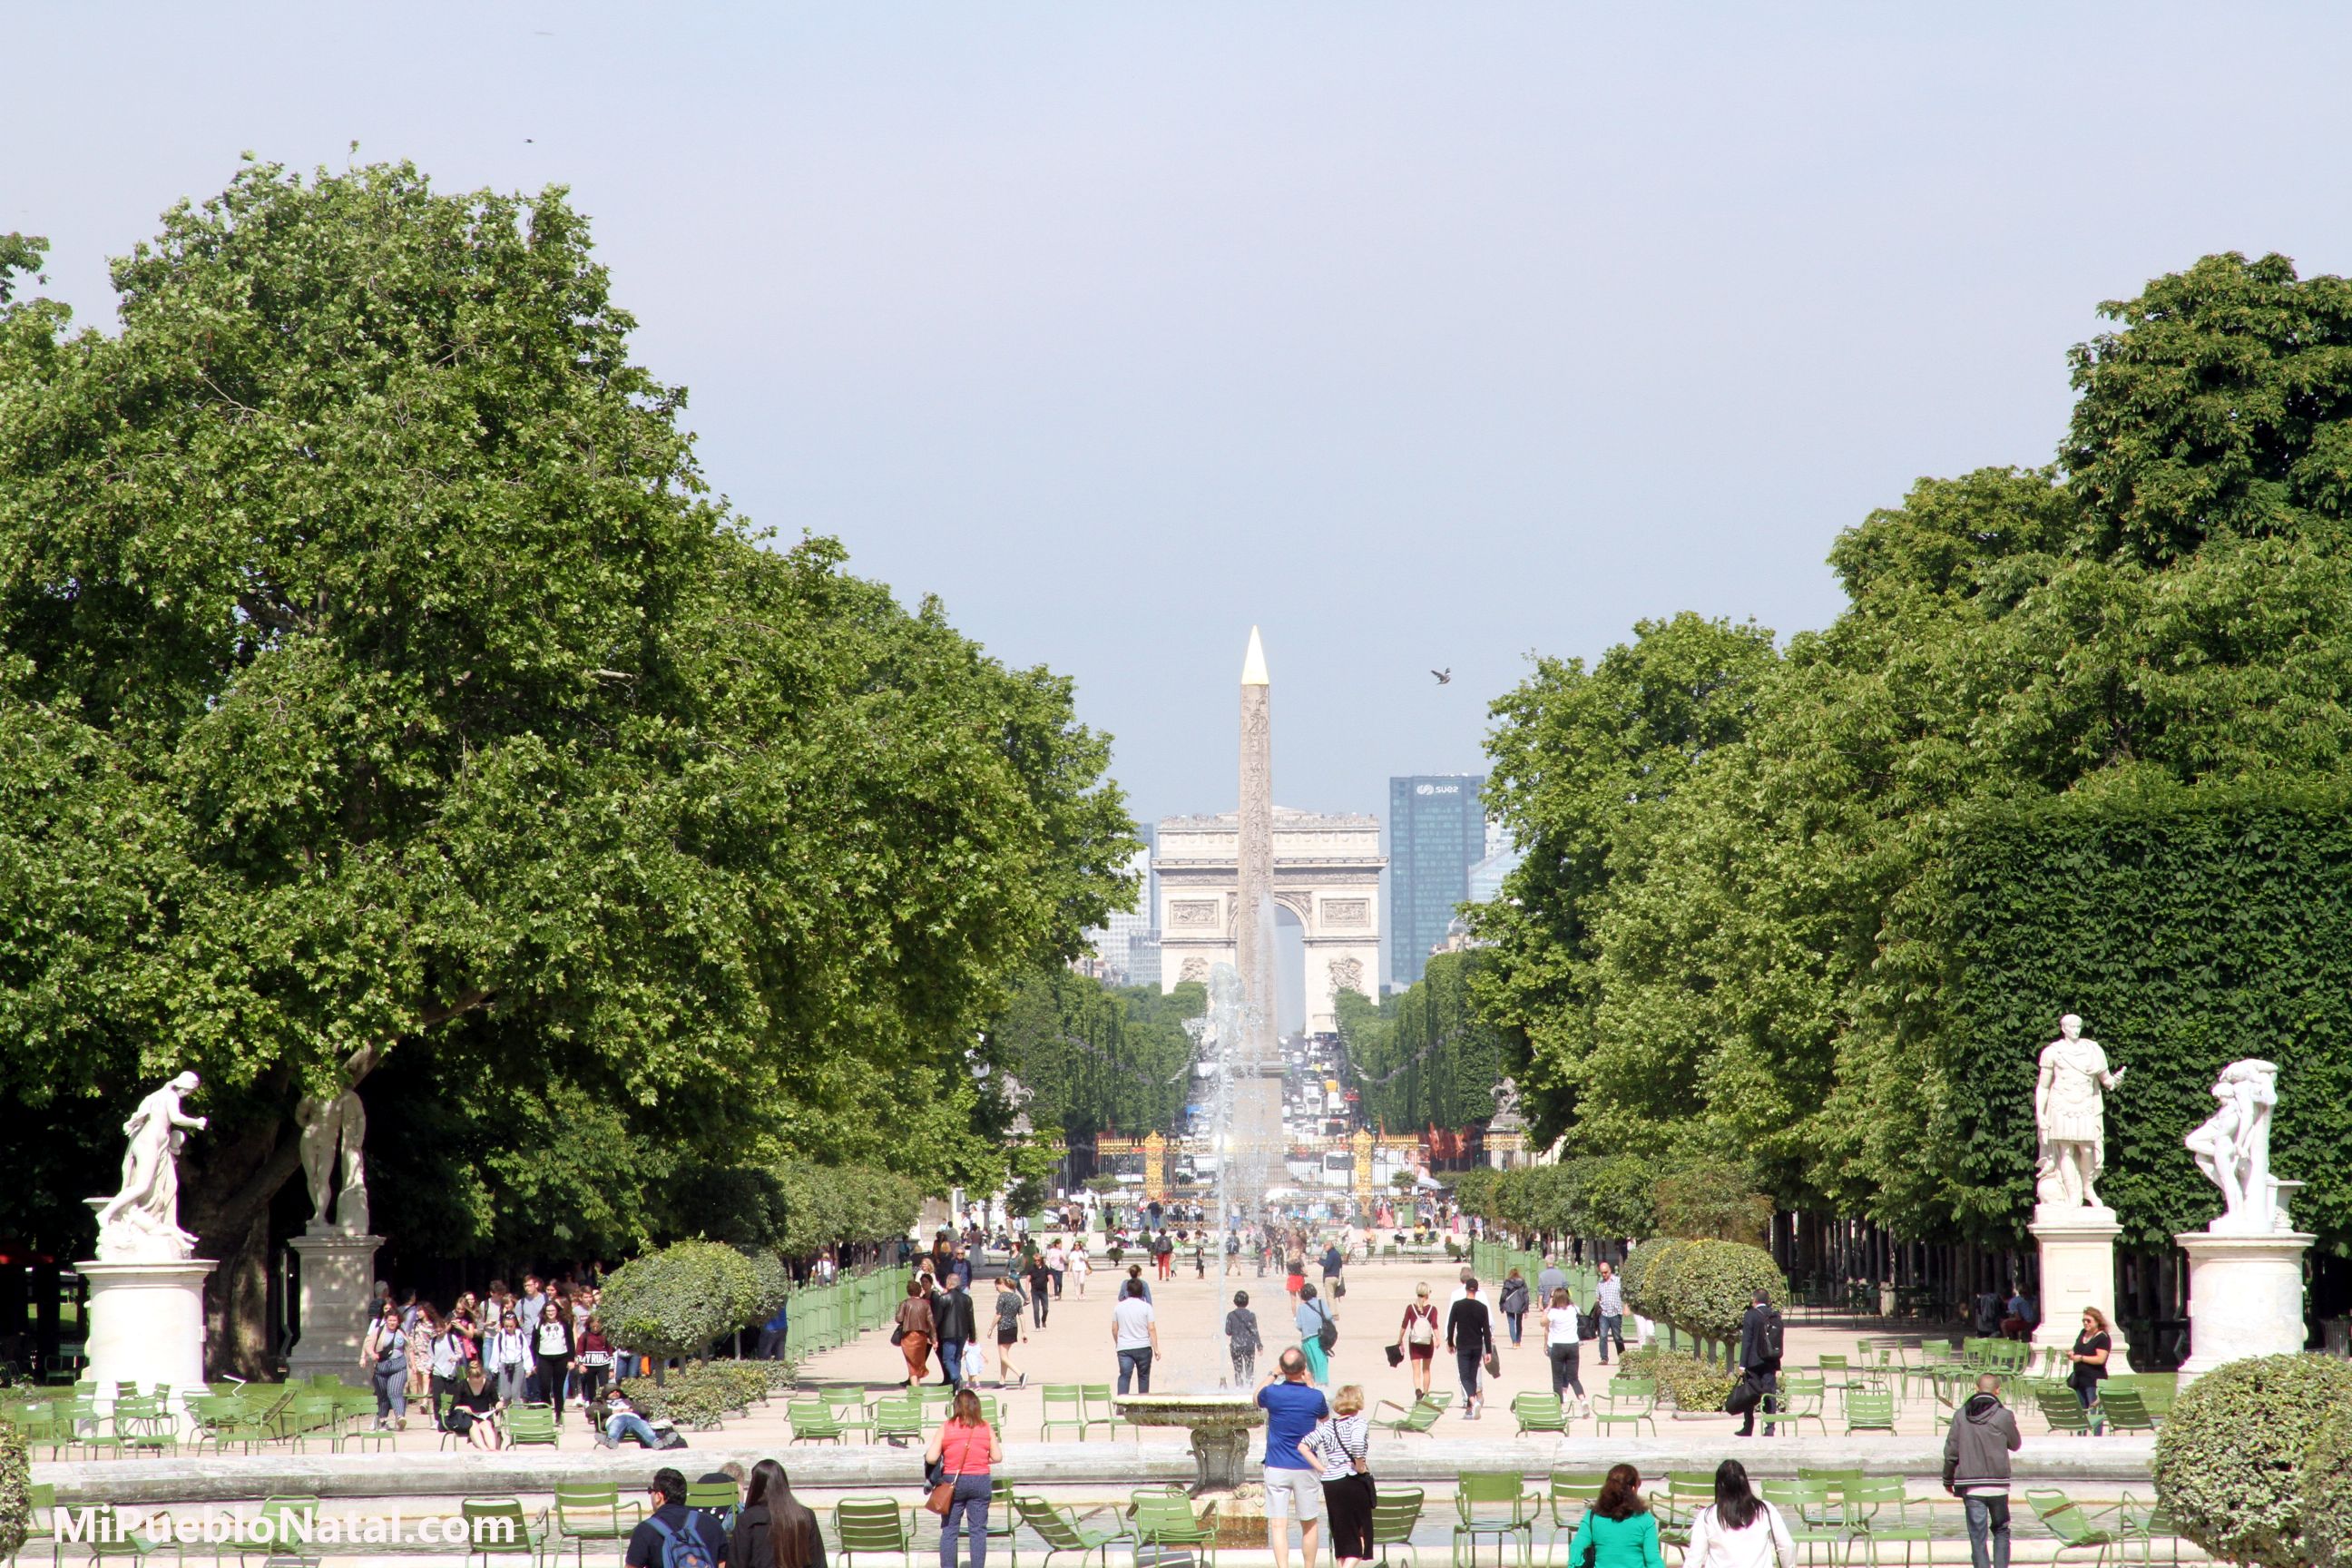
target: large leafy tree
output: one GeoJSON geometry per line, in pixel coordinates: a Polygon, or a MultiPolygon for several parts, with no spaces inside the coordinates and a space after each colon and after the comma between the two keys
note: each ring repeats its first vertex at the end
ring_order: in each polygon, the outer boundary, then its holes
{"type": "Polygon", "coordinates": [[[964,1058],[1005,977],[1076,944],[1117,893],[1132,828],[1062,678],[1002,668],[927,605],[909,615],[822,539],[769,551],[709,495],[680,420],[686,396],[630,360],[630,328],[564,193],[441,195],[405,164],[301,177],[257,164],[115,265],[120,329],[75,331],[60,306],[32,297],[0,312],[0,1092],[26,1110],[0,1138],[17,1170],[0,1222],[62,1251],[87,1244],[80,1194],[106,1190],[118,1115],[145,1081],[178,1066],[202,1072],[215,1126],[190,1146],[183,1220],[202,1235],[249,1360],[271,1205],[297,1163],[287,1111],[297,1095],[356,1081],[374,1111],[379,1217],[420,1255],[525,1247],[587,1256],[699,1227],[679,1196],[788,1157],[868,1160],[937,1183],[1001,1165],[964,1058]]]}

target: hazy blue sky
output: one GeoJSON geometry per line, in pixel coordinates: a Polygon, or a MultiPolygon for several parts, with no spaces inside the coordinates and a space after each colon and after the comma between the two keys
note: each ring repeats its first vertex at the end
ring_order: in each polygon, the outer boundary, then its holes
{"type": "Polygon", "coordinates": [[[1305,808],[1383,810],[1388,773],[1477,769],[1487,700],[1521,677],[1528,650],[1593,656],[1640,618],[1687,607],[1797,630],[1839,607],[1822,557],[1834,534],[1924,474],[2049,459],[2065,414],[2064,349],[2095,329],[2095,306],[2209,251],[2281,249],[2311,272],[2352,268],[2346,8],[2119,5],[1766,7],[1497,5],[441,5],[10,6],[0,37],[13,58],[0,225],[51,236],[53,290],[110,322],[102,261],[147,234],[170,201],[220,189],[244,149],[298,164],[413,156],[446,188],[568,184],[589,214],[655,373],[688,385],[710,479],[762,524],[840,534],[858,569],[911,598],[929,590],[1003,658],[1073,673],[1087,718],[1118,735],[1117,770],[1144,816],[1231,805],[1235,682],[1249,624],[1263,623],[1275,681],[1277,799],[1305,808]]]}

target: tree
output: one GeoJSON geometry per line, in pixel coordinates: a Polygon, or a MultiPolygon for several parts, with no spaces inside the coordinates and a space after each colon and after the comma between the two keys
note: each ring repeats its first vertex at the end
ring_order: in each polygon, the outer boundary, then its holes
{"type": "Polygon", "coordinates": [[[1110,987],[1055,963],[1023,974],[1005,1004],[986,1025],[984,1050],[992,1063],[1010,1073],[1033,1095],[1024,1108],[1035,1128],[1058,1128],[1070,1144],[1090,1146],[1097,1133],[1114,1130],[1129,1135],[1176,1131],[1191,1093],[1194,1048],[1182,1023],[1205,1010],[1205,988],[1184,983],[1164,996],[1156,987],[1110,987]]]}
{"type": "Polygon", "coordinates": [[[217,1258],[223,1363],[255,1370],[271,1205],[297,1163],[286,1113],[300,1092],[362,1084],[378,1172],[422,1198],[423,1227],[380,1203],[395,1243],[436,1257],[504,1248],[608,1257],[691,1226],[670,1195],[795,1154],[876,1162],[934,1184],[1003,1172],[963,1056],[1008,976],[1076,946],[1118,894],[1133,829],[1062,677],[1000,667],[927,604],[909,615],[819,538],[772,552],[709,494],[680,421],[686,396],[630,361],[630,329],[565,193],[440,195],[408,164],[299,177],[257,163],[115,265],[121,331],[72,331],[63,308],[35,298],[0,307],[0,1090],[28,1111],[0,1142],[23,1179],[0,1202],[0,1225],[59,1252],[85,1244],[79,1194],[104,1190],[121,1106],[168,1069],[200,1070],[214,1126],[190,1144],[183,1218],[217,1258]]]}
{"type": "Polygon", "coordinates": [[[1480,1018],[1473,1004],[1474,986],[1485,955],[1474,952],[1433,954],[1421,981],[1376,1005],[1354,992],[1339,992],[1335,1009],[1350,1080],[1359,1090],[1360,1110],[1372,1123],[1400,1130],[1432,1127],[1453,1129],[1483,1124],[1495,1113],[1494,1088],[1508,1069],[1509,1048],[1502,1031],[1480,1018]]]}

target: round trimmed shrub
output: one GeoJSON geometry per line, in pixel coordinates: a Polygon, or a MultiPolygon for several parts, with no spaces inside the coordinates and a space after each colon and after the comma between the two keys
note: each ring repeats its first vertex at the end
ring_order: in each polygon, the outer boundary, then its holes
{"type": "Polygon", "coordinates": [[[1734,1374],[1705,1365],[1694,1356],[1651,1346],[1627,1352],[1622,1358],[1625,1373],[1654,1378],[1662,1394],[1669,1395],[1676,1410],[1696,1413],[1721,1412],[1736,1381],[1734,1374]]]}
{"type": "Polygon", "coordinates": [[[2321,1568],[2352,1568],[2352,1405],[2345,1405],[2321,1425],[2305,1454],[2303,1469],[2302,1541],[2308,1559],[2321,1568]]]}
{"type": "Polygon", "coordinates": [[[1619,1274],[1627,1309],[1640,1316],[1664,1321],[1663,1301],[1656,1292],[1660,1273],[1689,1242],[1671,1239],[1647,1242],[1633,1249],[1619,1274]]]}
{"type": "MultiPolygon", "coordinates": [[[[2320,1560],[2304,1541],[2307,1462],[2352,1403],[2352,1364],[2320,1355],[2285,1354],[2232,1362],[2204,1374],[2181,1394],[2158,1436],[2154,1468],[2157,1489],[2182,1534],[2217,1559],[2263,1568],[2295,1568],[2320,1560]]],[[[2341,1539],[2343,1515],[2313,1520],[2334,1539],[2341,1539]]]]}
{"type": "Polygon", "coordinates": [[[750,1258],[732,1247],[704,1241],[681,1242],[633,1259],[607,1278],[600,1292],[599,1313],[610,1336],[624,1348],[659,1357],[696,1354],[721,1336],[760,1320],[767,1282],[750,1258]]]}
{"type": "Polygon", "coordinates": [[[0,1420],[0,1563],[13,1558],[27,1538],[31,1519],[31,1509],[28,1449],[22,1432],[16,1426],[0,1420]]]}
{"type": "Polygon", "coordinates": [[[1649,1293],[1658,1299],[1661,1310],[1649,1315],[1662,1318],[1685,1332],[1717,1342],[1737,1342],[1744,1316],[1759,1289],[1776,1307],[1785,1308],[1789,1300],[1785,1279],[1769,1251],[1745,1243],[1701,1239],[1682,1244],[1645,1281],[1649,1293]]]}

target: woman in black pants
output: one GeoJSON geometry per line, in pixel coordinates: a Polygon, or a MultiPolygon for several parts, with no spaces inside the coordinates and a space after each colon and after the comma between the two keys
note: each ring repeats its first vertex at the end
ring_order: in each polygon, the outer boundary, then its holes
{"type": "Polygon", "coordinates": [[[551,1296],[531,1334],[541,1384],[556,1418],[560,1421],[564,1410],[564,1394],[573,1351],[572,1321],[568,1306],[551,1296]]]}
{"type": "Polygon", "coordinates": [[[1561,1402],[1564,1412],[1590,1407],[1580,1378],[1580,1319],[1568,1289],[1555,1289],[1544,1315],[1547,1352],[1551,1364],[1553,1396],[1561,1402]],[[1573,1390],[1576,1405],[1570,1405],[1566,1395],[1573,1390]]]}

